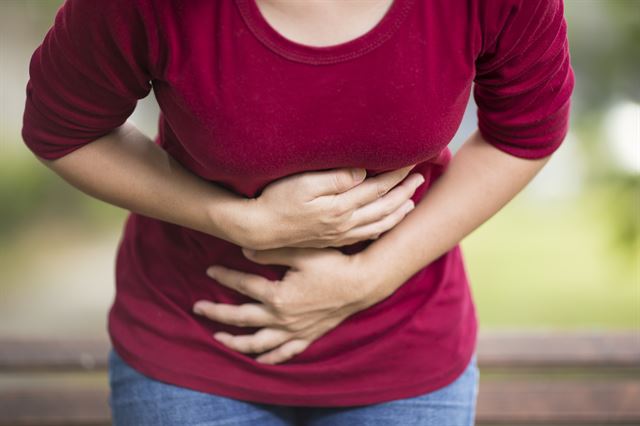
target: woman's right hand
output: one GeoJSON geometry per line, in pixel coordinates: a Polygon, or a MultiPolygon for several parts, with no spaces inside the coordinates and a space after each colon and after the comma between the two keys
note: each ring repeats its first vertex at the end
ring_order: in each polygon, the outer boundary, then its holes
{"type": "Polygon", "coordinates": [[[317,248],[345,246],[367,239],[375,239],[398,223],[415,207],[411,197],[424,180],[423,174],[415,173],[404,179],[415,165],[405,167],[365,178],[366,170],[357,168],[361,176],[353,177],[351,168],[306,172],[288,176],[269,183],[257,198],[252,199],[254,222],[251,227],[256,233],[250,238],[252,249],[263,250],[282,247],[313,247],[317,248]]]}

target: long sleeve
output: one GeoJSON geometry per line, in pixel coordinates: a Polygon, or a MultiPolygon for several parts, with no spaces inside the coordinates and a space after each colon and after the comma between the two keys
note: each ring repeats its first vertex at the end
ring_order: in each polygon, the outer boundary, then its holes
{"type": "Polygon", "coordinates": [[[485,12],[482,48],[476,60],[476,75],[474,81],[474,98],[478,106],[478,127],[483,138],[496,147],[515,156],[534,159],[550,155],[559,147],[568,132],[570,100],[574,85],[574,74],[571,67],[563,0],[515,0],[511,2],[486,2],[487,7],[492,10],[485,12]],[[502,8],[494,7],[497,3],[502,3],[502,8]]]}
{"type": "Polygon", "coordinates": [[[57,159],[108,133],[125,122],[134,110],[138,99],[145,97],[151,90],[151,81],[159,64],[158,31],[154,26],[153,13],[150,5],[141,1],[127,0],[67,0],[58,10],[53,25],[32,55],[29,66],[29,79],[26,89],[26,102],[23,117],[22,137],[28,148],[35,154],[46,159],[57,159]]]}

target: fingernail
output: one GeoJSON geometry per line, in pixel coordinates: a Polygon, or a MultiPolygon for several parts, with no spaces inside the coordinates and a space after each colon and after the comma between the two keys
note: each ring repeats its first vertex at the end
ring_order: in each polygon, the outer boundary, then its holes
{"type": "Polygon", "coordinates": [[[208,275],[213,278],[217,270],[215,267],[211,266],[207,268],[206,273],[208,275]]]}
{"type": "Polygon", "coordinates": [[[193,312],[196,314],[201,315],[204,313],[202,308],[201,304],[196,303],[193,308],[193,312]]]}
{"type": "Polygon", "coordinates": [[[425,180],[424,176],[420,175],[417,181],[416,186],[420,186],[421,184],[425,182],[425,180]]]}
{"type": "Polygon", "coordinates": [[[255,250],[246,248],[243,248],[242,251],[244,252],[245,256],[251,257],[252,256],[255,254],[255,250]]]}

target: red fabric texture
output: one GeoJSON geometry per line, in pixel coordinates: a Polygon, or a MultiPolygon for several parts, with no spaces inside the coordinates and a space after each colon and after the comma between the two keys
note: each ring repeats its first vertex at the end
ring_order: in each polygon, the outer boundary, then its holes
{"type": "MultiPolygon", "coordinates": [[[[293,173],[344,167],[365,167],[370,175],[416,163],[427,182],[412,196],[416,204],[446,168],[452,156],[448,146],[458,127],[472,92],[478,105],[478,126],[485,139],[501,151],[523,158],[541,158],[555,152],[566,135],[573,80],[561,0],[483,0],[449,1],[395,0],[381,21],[363,36],[334,46],[314,47],[290,41],[273,29],[261,15],[254,0],[215,1],[129,0],[68,0],[57,13],[55,22],[31,58],[22,136],[30,151],[46,159],[57,159],[112,131],[129,117],[138,100],[153,90],[162,110],[156,142],[192,172],[247,197],[256,197],[268,183],[293,173]]],[[[287,266],[255,264],[244,257],[239,246],[197,231],[131,212],[125,224],[116,259],[116,297],[109,314],[109,331],[114,347],[129,364],[153,378],[197,390],[250,401],[289,405],[336,406],[368,404],[415,396],[445,386],[459,376],[475,351],[477,318],[459,244],[415,274],[390,297],[354,315],[287,362],[275,365],[256,363],[253,356],[234,351],[212,339],[213,332],[252,333],[258,329],[236,327],[197,317],[190,308],[199,299],[238,304],[253,300],[206,277],[205,267],[217,264],[279,280],[287,266]]],[[[356,253],[372,242],[367,240],[339,249],[346,253],[356,253]]]]}

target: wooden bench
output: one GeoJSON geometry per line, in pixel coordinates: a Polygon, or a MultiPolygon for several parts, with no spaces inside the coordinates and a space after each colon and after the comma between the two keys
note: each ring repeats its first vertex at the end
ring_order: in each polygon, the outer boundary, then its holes
{"type": "MultiPolygon", "coordinates": [[[[484,332],[479,339],[479,356],[481,380],[476,424],[483,425],[524,425],[545,424],[564,425],[613,424],[640,425],[640,331],[595,333],[525,332],[484,332]]],[[[0,425],[110,425],[106,371],[107,342],[94,340],[55,341],[11,339],[0,339],[0,425]]]]}

